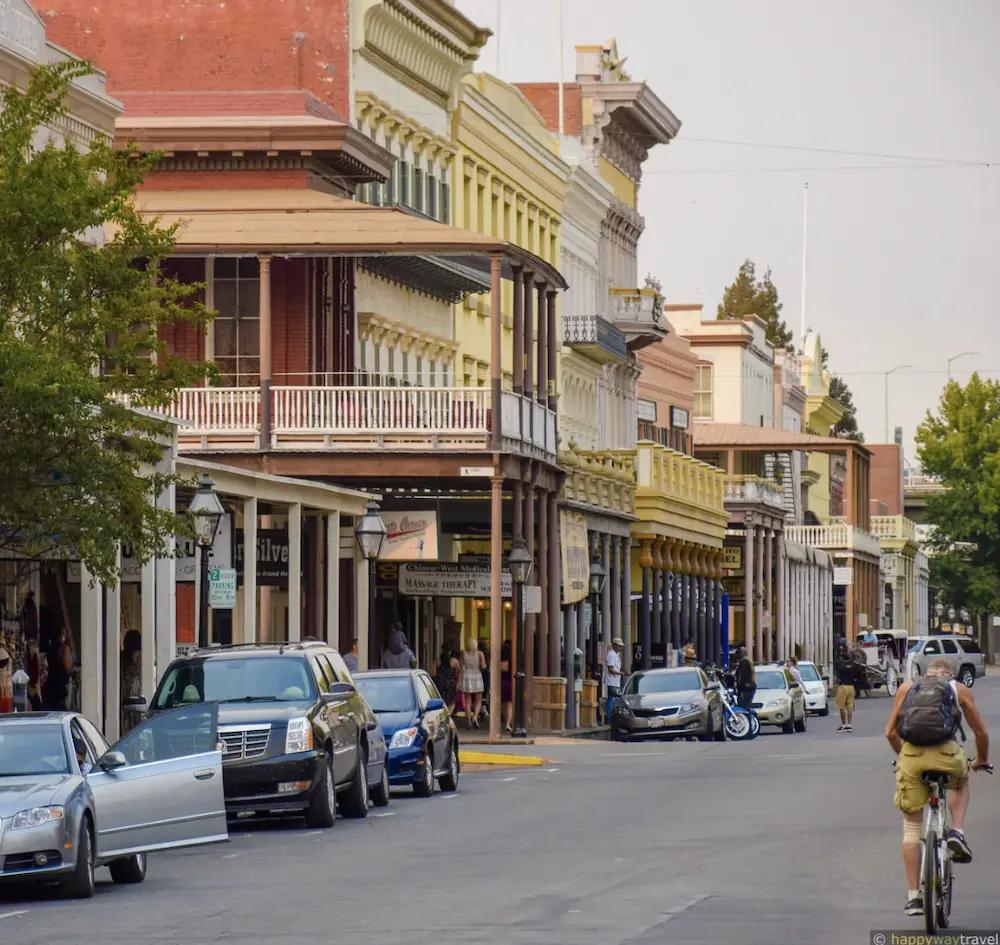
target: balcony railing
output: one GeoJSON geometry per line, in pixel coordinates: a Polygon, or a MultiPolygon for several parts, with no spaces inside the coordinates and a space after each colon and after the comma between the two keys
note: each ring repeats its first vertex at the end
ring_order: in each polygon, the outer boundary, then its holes
{"type": "Polygon", "coordinates": [[[663,297],[655,288],[649,286],[642,288],[614,288],[610,290],[611,315],[616,326],[625,334],[631,348],[640,348],[658,341],[667,334],[668,327],[662,313],[663,297]]]}
{"type": "Polygon", "coordinates": [[[633,515],[635,510],[635,456],[619,452],[609,452],[578,450],[572,442],[559,454],[559,461],[566,474],[561,496],[565,500],[602,509],[615,511],[625,515],[633,515]]]}
{"type": "Polygon", "coordinates": [[[751,505],[759,505],[770,506],[784,514],[785,510],[783,493],[780,486],[772,481],[755,476],[726,476],[724,483],[724,496],[727,504],[751,505]]]}
{"type": "Polygon", "coordinates": [[[603,318],[593,315],[567,314],[563,316],[564,340],[566,345],[576,348],[595,360],[602,362],[623,361],[628,359],[628,348],[626,336],[615,326],[603,318]]]}
{"type": "MultiPolygon", "coordinates": [[[[380,449],[435,450],[487,449],[491,444],[493,413],[489,388],[454,387],[336,386],[283,385],[271,388],[270,450],[380,449]]],[[[180,423],[179,442],[183,450],[261,448],[261,394],[259,388],[185,388],[177,392],[170,414],[180,423]]],[[[556,453],[556,417],[547,407],[514,393],[504,393],[501,406],[501,435],[504,449],[554,460],[556,453]]]]}
{"type": "Polygon", "coordinates": [[[676,499],[721,512],[724,511],[723,473],[713,466],[671,449],[646,442],[640,442],[637,446],[637,486],[676,499]]]}
{"type": "Polygon", "coordinates": [[[872,534],[881,539],[909,541],[916,541],[916,526],[913,521],[901,515],[890,515],[886,516],[872,516],[871,521],[872,534]]]}
{"type": "Polygon", "coordinates": [[[784,536],[789,540],[821,549],[838,550],[851,550],[866,553],[876,558],[880,556],[881,550],[878,539],[863,529],[850,525],[845,520],[833,519],[829,523],[821,525],[807,525],[785,526],[784,536]]]}

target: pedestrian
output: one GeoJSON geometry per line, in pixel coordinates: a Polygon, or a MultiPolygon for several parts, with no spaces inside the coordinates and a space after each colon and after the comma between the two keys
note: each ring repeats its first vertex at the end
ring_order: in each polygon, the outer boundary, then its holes
{"type": "Polygon", "coordinates": [[[798,668],[798,660],[795,656],[787,658],[785,665],[787,670],[792,678],[799,686],[802,691],[805,692],[805,688],[804,681],[798,668]]]}
{"type": "Polygon", "coordinates": [[[48,673],[44,684],[43,695],[44,708],[49,711],[66,711],[69,697],[69,689],[74,669],[72,652],[68,643],[65,627],[59,626],[49,641],[46,651],[48,673]]]}
{"type": "Polygon", "coordinates": [[[861,691],[866,681],[868,659],[861,639],[859,636],[855,640],[849,652],[849,657],[856,665],[855,671],[852,675],[855,694],[855,699],[860,698],[861,691]]]}
{"type": "Polygon", "coordinates": [[[745,646],[740,646],[737,651],[737,663],[734,680],[737,697],[737,702],[739,706],[749,711],[752,707],[753,698],[757,689],[755,681],[755,670],[754,665],[748,654],[745,646]]]}
{"type": "Polygon", "coordinates": [[[461,655],[461,674],[458,688],[464,695],[466,718],[469,729],[479,727],[479,716],[482,708],[483,694],[484,690],[482,672],[486,664],[484,656],[479,647],[478,638],[471,636],[461,655]]]}
{"type": "Polygon", "coordinates": [[[838,682],[835,699],[837,707],[840,713],[841,724],[838,728],[837,732],[852,732],[857,680],[860,668],[847,650],[843,648],[838,655],[834,665],[835,674],[838,682]]]}
{"type": "Polygon", "coordinates": [[[408,641],[400,623],[394,621],[385,647],[383,651],[381,664],[383,669],[409,669],[417,667],[415,655],[408,645],[408,641]]]}
{"type": "Polygon", "coordinates": [[[612,641],[612,645],[605,655],[604,676],[604,683],[606,691],[605,716],[606,720],[610,719],[613,706],[613,700],[617,699],[621,692],[622,676],[622,654],[624,647],[624,641],[619,637],[615,637],[612,641]]]}
{"type": "Polygon", "coordinates": [[[460,665],[453,649],[446,644],[442,648],[434,675],[434,681],[437,688],[450,713],[454,713],[456,708],[456,697],[460,665]]]}
{"type": "Polygon", "coordinates": [[[685,641],[682,651],[684,665],[689,666],[695,665],[697,661],[697,651],[693,639],[689,638],[685,641]]]}
{"type": "Polygon", "coordinates": [[[126,734],[141,721],[141,710],[134,704],[126,705],[127,701],[141,699],[142,695],[141,664],[141,635],[139,631],[132,629],[126,632],[123,644],[120,672],[121,676],[120,689],[122,703],[121,712],[121,735],[126,734]]]}
{"type": "Polygon", "coordinates": [[[501,688],[502,722],[503,728],[510,733],[513,733],[512,719],[513,715],[513,691],[512,668],[512,642],[508,639],[503,641],[501,649],[501,688]]]}
{"type": "Polygon", "coordinates": [[[10,653],[6,647],[0,644],[0,714],[13,712],[13,688],[12,659],[10,653]]]}
{"type": "Polygon", "coordinates": [[[481,669],[481,673],[483,682],[483,691],[481,707],[479,715],[477,719],[484,717],[489,718],[489,704],[491,683],[490,662],[491,655],[488,643],[484,642],[480,642],[480,650],[483,656],[483,664],[481,669]]]}
{"type": "Polygon", "coordinates": [[[350,673],[354,674],[359,670],[358,652],[358,638],[352,638],[352,643],[350,651],[344,655],[344,661],[350,673]]]}

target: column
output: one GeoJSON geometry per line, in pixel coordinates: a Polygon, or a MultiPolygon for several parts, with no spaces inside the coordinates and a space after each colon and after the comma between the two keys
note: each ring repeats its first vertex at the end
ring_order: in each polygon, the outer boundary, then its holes
{"type": "Polygon", "coordinates": [[[80,572],[80,653],[81,713],[99,728],[103,728],[103,711],[104,705],[103,682],[105,677],[102,671],[104,659],[102,650],[104,590],[81,561],[80,572]]]}
{"type": "MultiPolygon", "coordinates": [[[[105,588],[104,665],[104,676],[106,683],[104,690],[104,733],[109,742],[113,743],[118,740],[120,732],[121,690],[120,682],[121,676],[121,580],[113,586],[105,588]]],[[[120,545],[116,553],[117,559],[116,565],[120,571],[121,557],[120,545]]]]}
{"type": "Polygon", "coordinates": [[[625,669],[630,673],[632,668],[633,641],[631,615],[631,551],[632,547],[631,536],[624,539],[623,552],[622,589],[622,636],[625,646],[623,661],[625,669]]]}
{"type": "Polygon", "coordinates": [[[292,503],[288,510],[289,571],[288,598],[288,615],[287,638],[289,642],[299,641],[301,637],[302,587],[301,575],[302,569],[302,508],[300,503],[292,503]]]}
{"type": "Polygon", "coordinates": [[[513,302],[512,325],[512,353],[513,389],[515,393],[523,392],[524,356],[523,337],[524,333],[523,284],[523,272],[521,266],[514,266],[513,271],[513,302]]]}
{"type": "Polygon", "coordinates": [[[754,526],[749,516],[744,523],[744,548],[743,559],[744,581],[744,643],[749,657],[753,658],[755,654],[754,621],[755,612],[754,603],[755,593],[754,570],[754,526]]]}
{"type": "Polygon", "coordinates": [[[491,335],[490,358],[492,408],[494,419],[492,434],[492,449],[499,454],[502,440],[502,424],[496,421],[500,413],[502,386],[502,257],[498,254],[492,254],[490,261],[491,291],[491,335]]]}
{"type": "Polygon", "coordinates": [[[326,538],[325,561],[326,578],[325,582],[326,592],[325,632],[323,636],[332,646],[340,648],[339,634],[340,594],[340,511],[335,511],[326,514],[326,538]]]}
{"type": "Polygon", "coordinates": [[[707,656],[708,646],[708,623],[710,615],[710,608],[708,598],[708,570],[707,551],[703,550],[698,551],[699,563],[699,571],[697,579],[698,601],[698,615],[696,649],[700,659],[704,660],[707,656]]]}
{"type": "Polygon", "coordinates": [[[354,568],[355,610],[355,621],[354,636],[359,640],[358,651],[359,668],[362,670],[379,668],[380,664],[378,641],[369,639],[369,612],[371,597],[368,560],[361,556],[359,549],[355,548],[353,556],[354,568]]]}
{"type": "MultiPolygon", "coordinates": [[[[490,623],[490,693],[489,706],[491,739],[499,738],[501,721],[500,678],[500,664],[499,655],[502,647],[503,625],[503,606],[501,582],[503,539],[503,518],[502,514],[503,480],[498,459],[494,475],[491,479],[490,566],[490,598],[491,602],[490,623]]],[[[499,323],[499,313],[495,310],[492,317],[499,323]]],[[[494,367],[495,371],[499,366],[499,360],[494,367]]]]}
{"type": "MultiPolygon", "coordinates": [[[[165,542],[161,556],[156,559],[155,567],[156,575],[155,589],[156,601],[156,617],[155,650],[156,672],[160,676],[174,657],[176,650],[176,561],[174,557],[176,546],[176,540],[171,536],[165,542]]],[[[176,499],[176,486],[172,484],[158,496],[156,502],[159,509],[174,511],[176,499]]],[[[160,471],[172,471],[173,467],[171,463],[170,469],[160,471]]],[[[84,583],[81,575],[81,588],[84,583]]]]}
{"type": "Polygon", "coordinates": [[[265,450],[270,449],[271,443],[272,414],[271,405],[272,359],[271,281],[271,256],[261,255],[259,259],[259,317],[260,385],[261,449],[265,450]]]}
{"type": "Polygon", "coordinates": [[[671,643],[676,650],[681,644],[681,623],[683,584],[683,579],[680,570],[682,566],[680,547],[677,543],[671,543],[671,553],[672,567],[674,572],[670,619],[671,631],[671,643]]]}
{"type": "Polygon", "coordinates": [[[549,619],[548,590],[550,579],[548,574],[549,562],[549,520],[548,509],[550,498],[548,490],[541,490],[538,496],[537,548],[538,546],[536,583],[541,587],[540,612],[537,619],[537,643],[535,649],[535,669],[537,675],[548,676],[555,675],[554,669],[550,669],[549,654],[549,635],[552,631],[549,619]]]}
{"type": "Polygon", "coordinates": [[[548,368],[547,372],[548,384],[547,394],[548,398],[548,408],[557,413],[557,357],[559,349],[556,315],[556,300],[557,294],[555,290],[550,289],[547,294],[547,333],[548,343],[547,350],[548,368]]]}
{"type": "MultiPolygon", "coordinates": [[[[525,674],[525,726],[530,729],[531,714],[529,710],[531,685],[534,673],[535,638],[537,630],[537,614],[532,613],[525,616],[524,625],[524,650],[525,664],[523,669],[525,674]]],[[[527,552],[534,563],[529,581],[533,585],[538,583],[539,565],[535,562],[536,540],[536,499],[534,487],[529,484],[524,491],[524,509],[523,532],[527,552]]],[[[496,660],[491,645],[491,666],[496,660]]]]}
{"type": "Polygon", "coordinates": [[[623,596],[621,556],[622,546],[622,538],[618,534],[611,537],[611,569],[609,573],[609,580],[611,587],[611,639],[618,637],[624,639],[622,624],[623,624],[623,596]]]}
{"type": "Polygon", "coordinates": [[[649,540],[643,540],[641,544],[640,557],[640,565],[642,572],[642,581],[640,607],[640,625],[641,669],[648,669],[650,665],[651,629],[651,620],[652,554],[649,540]]]}
{"type": "Polygon", "coordinates": [[[661,594],[661,605],[659,627],[657,632],[666,652],[668,644],[672,643],[671,634],[671,611],[675,589],[675,565],[672,552],[672,544],[668,541],[664,541],[661,548],[661,559],[663,570],[661,594]]]}
{"type": "Polygon", "coordinates": [[[680,575],[680,599],[681,605],[680,628],[680,637],[679,642],[681,646],[691,634],[691,585],[690,574],[691,562],[689,550],[685,544],[681,549],[682,571],[680,575]]]}
{"type": "Polygon", "coordinates": [[[774,611],[773,590],[774,586],[773,563],[773,555],[774,530],[769,528],[764,531],[764,549],[765,559],[764,582],[762,586],[764,603],[768,616],[768,630],[764,638],[764,658],[769,661],[774,658],[774,611]]]}
{"type": "Polygon", "coordinates": [[[655,541],[652,547],[652,560],[651,609],[651,644],[655,645],[665,642],[660,638],[661,628],[661,620],[660,615],[662,599],[661,583],[662,579],[662,558],[660,548],[660,541],[655,541]]]}
{"type": "Polygon", "coordinates": [[[142,565],[140,581],[141,625],[142,644],[141,657],[141,693],[148,702],[152,697],[156,682],[156,569],[156,558],[151,558],[142,565]]]}
{"type": "Polygon", "coordinates": [[[612,636],[612,586],[613,588],[611,553],[611,536],[605,532],[601,537],[602,564],[605,572],[605,582],[601,597],[602,625],[602,641],[606,647],[610,647],[612,636]]]}
{"type": "Polygon", "coordinates": [[[546,286],[540,281],[537,285],[537,337],[537,385],[536,396],[538,401],[542,406],[547,405],[548,375],[549,360],[548,355],[549,338],[546,299],[546,286]]]}
{"type": "Polygon", "coordinates": [[[243,504],[243,533],[244,537],[243,574],[243,643],[257,642],[257,523],[258,503],[256,498],[247,498],[243,504]]]}
{"type": "Polygon", "coordinates": [[[764,624],[763,619],[764,595],[764,555],[765,533],[764,529],[755,526],[755,586],[756,590],[755,599],[755,624],[757,629],[756,640],[756,651],[755,658],[757,662],[763,661],[764,624]]]}
{"type": "MultiPolygon", "coordinates": [[[[587,615],[590,606],[589,597],[576,604],[576,614],[577,618],[575,647],[579,649],[583,652],[584,672],[584,678],[586,678],[586,653],[587,653],[585,636],[587,615]]],[[[577,715],[577,725],[580,726],[580,719],[577,715]]]]}
{"type": "Polygon", "coordinates": [[[571,729],[576,727],[576,722],[573,665],[573,657],[577,620],[576,610],[578,605],[573,604],[562,610],[563,638],[564,642],[563,665],[563,674],[566,679],[566,708],[565,729],[571,729]]]}
{"type": "Polygon", "coordinates": [[[524,274],[523,298],[524,302],[523,349],[524,353],[523,390],[525,396],[531,399],[534,393],[534,354],[533,350],[534,338],[534,293],[533,274],[527,271],[524,274]]]}
{"type": "Polygon", "coordinates": [[[777,642],[777,658],[786,659],[793,654],[788,649],[785,637],[785,596],[786,592],[785,583],[785,563],[783,538],[778,536],[776,547],[776,597],[774,609],[776,623],[775,630],[775,635],[777,642]]]}
{"type": "Polygon", "coordinates": [[[559,659],[561,635],[559,631],[562,625],[560,606],[561,583],[558,526],[558,516],[557,493],[552,493],[549,498],[548,507],[548,568],[547,583],[545,591],[548,597],[549,653],[549,665],[551,674],[556,677],[560,674],[559,659]]]}

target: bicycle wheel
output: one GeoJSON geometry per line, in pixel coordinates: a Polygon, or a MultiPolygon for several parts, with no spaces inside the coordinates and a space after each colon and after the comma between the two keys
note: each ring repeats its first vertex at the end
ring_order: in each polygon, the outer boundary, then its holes
{"type": "Polygon", "coordinates": [[[942,864],[941,891],[939,897],[937,918],[939,927],[945,929],[949,927],[952,901],[953,885],[952,860],[950,855],[946,850],[941,856],[942,864]]]}
{"type": "Polygon", "coordinates": [[[938,867],[939,853],[937,832],[934,826],[928,826],[924,836],[923,867],[922,883],[923,887],[925,929],[928,935],[933,935],[937,932],[939,911],[939,871],[938,867]]]}

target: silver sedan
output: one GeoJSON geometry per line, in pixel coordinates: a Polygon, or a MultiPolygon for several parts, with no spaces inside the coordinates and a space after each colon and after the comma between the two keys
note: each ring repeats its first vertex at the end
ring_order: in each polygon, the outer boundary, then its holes
{"type": "Polygon", "coordinates": [[[698,737],[704,740],[725,741],[724,715],[720,684],[709,680],[700,669],[692,667],[639,671],[630,676],[612,711],[611,732],[613,740],[652,737],[698,737]]]}
{"type": "Polygon", "coordinates": [[[146,876],[146,852],[228,839],[222,784],[221,754],[217,747],[217,706],[211,704],[186,707],[142,722],[112,748],[86,717],[68,712],[0,715],[0,882],[58,882],[66,895],[87,899],[95,893],[94,868],[107,864],[116,883],[140,883],[146,876]]]}

